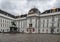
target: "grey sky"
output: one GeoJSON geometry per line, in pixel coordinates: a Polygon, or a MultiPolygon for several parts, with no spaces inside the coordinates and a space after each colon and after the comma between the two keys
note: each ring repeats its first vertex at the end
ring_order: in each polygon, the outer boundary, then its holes
{"type": "Polygon", "coordinates": [[[0,9],[1,9],[10,13],[14,15],[19,15],[28,13],[29,10],[34,7],[38,8],[41,12],[42,12],[48,9],[55,7],[55,8],[60,7],[59,3],[60,5],[60,0],[0,0],[0,9]]]}

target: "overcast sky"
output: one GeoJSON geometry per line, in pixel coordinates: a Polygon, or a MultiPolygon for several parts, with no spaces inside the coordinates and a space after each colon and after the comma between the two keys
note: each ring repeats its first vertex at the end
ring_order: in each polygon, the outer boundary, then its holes
{"type": "Polygon", "coordinates": [[[55,8],[59,8],[60,7],[59,3],[60,5],[60,0],[0,0],[0,9],[1,9],[10,13],[14,15],[20,15],[28,13],[29,10],[34,7],[38,8],[40,11],[41,12],[42,12],[48,9],[55,7],[55,8]]]}

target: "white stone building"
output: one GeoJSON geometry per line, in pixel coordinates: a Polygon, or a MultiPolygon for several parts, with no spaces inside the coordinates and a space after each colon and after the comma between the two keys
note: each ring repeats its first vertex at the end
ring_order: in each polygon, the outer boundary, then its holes
{"type": "Polygon", "coordinates": [[[52,9],[44,11],[46,12],[40,13],[41,12],[37,9],[35,8],[31,8],[33,9],[29,10],[28,14],[23,15],[19,16],[15,16],[5,12],[1,10],[0,11],[0,32],[8,32],[12,29],[9,28],[13,25],[10,23],[14,21],[16,25],[17,29],[17,31],[27,33],[51,33],[52,29],[53,31],[53,33],[60,33],[60,8],[52,9]]]}

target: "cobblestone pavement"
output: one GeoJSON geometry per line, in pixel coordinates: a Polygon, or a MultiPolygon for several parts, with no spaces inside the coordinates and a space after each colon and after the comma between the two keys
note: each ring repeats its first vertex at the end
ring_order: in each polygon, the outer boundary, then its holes
{"type": "Polygon", "coordinates": [[[6,34],[0,33],[0,42],[60,42],[60,35],[52,34],[6,34]]]}

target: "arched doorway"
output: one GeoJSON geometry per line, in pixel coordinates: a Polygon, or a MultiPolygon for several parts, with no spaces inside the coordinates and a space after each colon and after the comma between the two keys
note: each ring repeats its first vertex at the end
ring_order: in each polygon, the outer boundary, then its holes
{"type": "Polygon", "coordinates": [[[10,32],[17,32],[17,27],[10,27],[10,32]]]}
{"type": "Polygon", "coordinates": [[[29,24],[29,28],[27,28],[27,32],[29,33],[33,33],[35,30],[32,26],[32,24],[29,24]]]}

